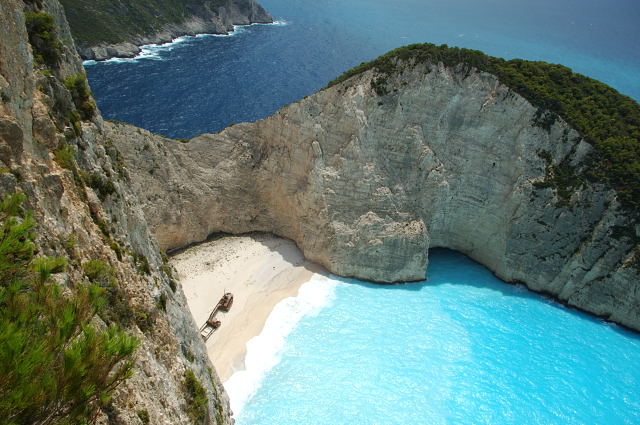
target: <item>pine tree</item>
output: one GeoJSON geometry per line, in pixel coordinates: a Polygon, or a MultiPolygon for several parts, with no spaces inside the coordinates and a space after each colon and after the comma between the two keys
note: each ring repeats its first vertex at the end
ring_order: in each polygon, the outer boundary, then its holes
{"type": "Polygon", "coordinates": [[[138,341],[116,326],[99,326],[95,316],[104,306],[103,288],[79,281],[64,289],[51,280],[51,274],[63,271],[68,266],[63,258],[37,257],[34,242],[35,223],[30,214],[24,212],[21,205],[25,198],[22,193],[5,196],[0,205],[0,424],[65,424],[90,423],[94,420],[99,407],[107,402],[112,391],[132,373],[133,357],[138,341]]]}

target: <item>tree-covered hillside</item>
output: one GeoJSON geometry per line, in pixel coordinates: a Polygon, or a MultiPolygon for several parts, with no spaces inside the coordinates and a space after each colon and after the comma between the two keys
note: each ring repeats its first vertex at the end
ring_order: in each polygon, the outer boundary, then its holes
{"type": "Polygon", "coordinates": [[[181,23],[191,16],[196,15],[202,16],[212,12],[217,8],[224,6],[233,0],[65,0],[61,0],[76,42],[81,46],[88,46],[104,43],[113,44],[126,41],[130,41],[132,37],[153,34],[169,23],[181,23]]]}

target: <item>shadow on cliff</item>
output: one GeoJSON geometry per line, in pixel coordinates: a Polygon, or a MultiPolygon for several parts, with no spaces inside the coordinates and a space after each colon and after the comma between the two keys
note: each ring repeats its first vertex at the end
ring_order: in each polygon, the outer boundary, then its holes
{"type": "MultiPolygon", "coordinates": [[[[580,316],[582,319],[610,327],[614,331],[623,335],[640,341],[640,334],[634,331],[577,309],[545,294],[538,293],[530,290],[523,284],[515,284],[506,282],[495,276],[491,270],[460,252],[445,248],[434,248],[429,250],[429,263],[426,280],[422,281],[390,284],[381,284],[333,275],[323,267],[306,259],[294,241],[270,233],[258,232],[250,232],[242,235],[252,237],[272,252],[276,253],[293,266],[304,268],[308,272],[321,274],[350,285],[357,285],[374,289],[382,288],[386,290],[418,292],[429,286],[446,285],[475,287],[499,292],[502,296],[523,298],[545,303],[551,306],[580,316]]],[[[233,235],[225,233],[215,233],[206,238],[206,242],[233,235]]],[[[179,253],[192,246],[205,242],[203,241],[172,251],[171,256],[179,253]]]]}
{"type": "Polygon", "coordinates": [[[465,286],[496,291],[506,297],[515,297],[537,301],[579,316],[584,320],[610,327],[614,331],[626,337],[640,341],[640,334],[634,331],[591,314],[579,310],[545,294],[538,293],[530,290],[523,284],[515,284],[506,282],[495,276],[491,270],[462,253],[447,248],[434,248],[429,250],[429,263],[426,280],[417,282],[400,283],[385,285],[346,278],[331,276],[335,279],[351,285],[359,285],[369,288],[378,288],[383,287],[387,290],[411,291],[418,292],[429,286],[447,285],[454,286],[465,286]]]}
{"type": "Polygon", "coordinates": [[[272,252],[281,256],[283,260],[295,267],[300,267],[312,273],[317,273],[327,276],[331,275],[325,268],[320,265],[307,260],[302,252],[293,240],[277,235],[271,233],[259,232],[250,232],[243,235],[249,236],[272,252]]]}

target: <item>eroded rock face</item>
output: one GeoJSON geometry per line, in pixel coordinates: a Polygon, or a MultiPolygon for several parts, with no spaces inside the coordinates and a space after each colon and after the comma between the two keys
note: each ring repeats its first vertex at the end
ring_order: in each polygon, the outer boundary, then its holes
{"type": "Polygon", "coordinates": [[[553,188],[536,188],[534,183],[544,181],[548,156],[554,165],[569,157],[571,164],[580,164],[591,149],[576,131],[558,119],[549,130],[536,125],[536,108],[489,74],[431,64],[414,65],[387,79],[388,95],[378,96],[370,84],[376,76],[372,70],[279,110],[275,115],[253,124],[237,124],[215,135],[201,135],[184,144],[120,125],[108,124],[107,130],[123,154],[131,172],[134,188],[143,199],[145,214],[162,248],[171,249],[202,240],[214,232],[268,231],[295,240],[307,257],[337,274],[382,282],[424,279],[429,247],[444,247],[459,250],[490,268],[504,280],[524,282],[532,289],[554,295],[566,303],[640,330],[640,298],[638,269],[631,265],[637,248],[629,238],[614,238],[614,226],[628,226],[628,218],[619,210],[613,190],[594,184],[575,191],[568,203],[561,202],[553,188]]]}
{"type": "MultiPolygon", "coordinates": [[[[121,157],[104,133],[102,120],[98,114],[90,121],[78,122],[75,127],[65,117],[74,104],[62,81],[81,72],[82,67],[71,38],[66,38],[60,49],[61,59],[57,66],[47,70],[34,69],[34,61],[26,31],[23,11],[26,5],[20,0],[1,0],[0,5],[0,141],[0,195],[20,191],[27,195],[27,207],[31,210],[37,223],[36,242],[41,255],[67,258],[69,268],[53,276],[63,287],[86,281],[81,265],[90,260],[102,260],[113,268],[123,302],[136,317],[119,317],[129,333],[140,339],[133,376],[117,389],[109,405],[98,414],[97,423],[141,423],[137,411],[146,411],[152,424],[191,424],[184,387],[184,372],[192,369],[208,393],[207,424],[231,424],[228,399],[214,370],[210,376],[211,365],[179,284],[174,282],[146,222],[136,194],[131,190],[121,157]],[[53,160],[62,148],[73,149],[68,165],[53,160]],[[100,193],[99,187],[89,181],[111,181],[111,191],[100,193]],[[162,308],[158,302],[164,296],[167,304],[162,308]],[[139,267],[144,257],[149,268],[139,267]],[[142,314],[148,319],[140,321],[142,314]]],[[[57,0],[43,0],[41,9],[53,15],[60,38],[68,34],[65,17],[57,0]]],[[[30,2],[30,8],[39,2],[30,2]]]]}

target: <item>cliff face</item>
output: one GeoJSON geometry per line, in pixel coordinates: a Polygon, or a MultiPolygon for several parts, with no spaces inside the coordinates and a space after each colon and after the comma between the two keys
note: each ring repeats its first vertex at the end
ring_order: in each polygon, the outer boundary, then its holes
{"type": "Polygon", "coordinates": [[[139,45],[168,42],[179,36],[206,33],[224,34],[233,30],[233,25],[244,25],[254,23],[272,23],[272,16],[254,0],[136,0],[124,2],[117,0],[94,0],[90,2],[82,0],[62,0],[80,55],[84,59],[102,60],[113,57],[132,57],[139,53],[139,45]]]}
{"type": "MultiPolygon", "coordinates": [[[[148,424],[191,424],[189,398],[185,391],[185,371],[192,370],[207,392],[208,402],[203,406],[206,423],[230,423],[228,401],[221,385],[211,366],[180,286],[171,278],[171,271],[163,261],[157,245],[149,229],[136,195],[131,189],[121,156],[106,135],[101,117],[96,113],[91,119],[79,120],[72,93],[64,83],[81,71],[82,67],[68,32],[62,8],[56,0],[30,3],[27,7],[52,14],[57,39],[66,39],[65,43],[55,47],[60,58],[49,68],[43,65],[34,68],[34,57],[25,26],[24,3],[20,0],[3,0],[0,4],[0,85],[0,195],[20,191],[27,195],[27,208],[32,210],[37,223],[36,243],[41,255],[66,258],[69,264],[65,272],[55,275],[56,281],[66,289],[86,280],[82,265],[91,260],[101,260],[113,268],[120,308],[112,315],[140,340],[133,376],[116,390],[112,399],[99,414],[97,423],[143,423],[145,411],[148,424]]],[[[106,319],[96,319],[103,327],[106,319]]]]}
{"type": "Polygon", "coordinates": [[[426,277],[429,247],[445,247],[458,250],[481,262],[506,281],[523,282],[533,290],[548,293],[573,306],[640,330],[640,281],[635,257],[639,248],[632,238],[617,235],[616,229],[625,228],[638,235],[638,226],[629,228],[629,216],[620,209],[614,191],[597,182],[577,188],[566,202],[554,188],[542,184],[548,177],[549,169],[561,163],[581,167],[592,148],[575,130],[559,119],[547,128],[539,123],[540,111],[489,74],[465,67],[449,67],[435,63],[422,63],[385,78],[386,96],[375,93],[380,77],[373,69],[286,107],[263,121],[235,125],[215,135],[202,135],[184,143],[137,131],[126,125],[107,124],[107,130],[123,154],[132,171],[134,188],[142,199],[145,215],[162,248],[171,249],[202,240],[212,232],[268,231],[295,240],[308,258],[321,264],[336,274],[383,282],[419,280],[426,277]]]}

